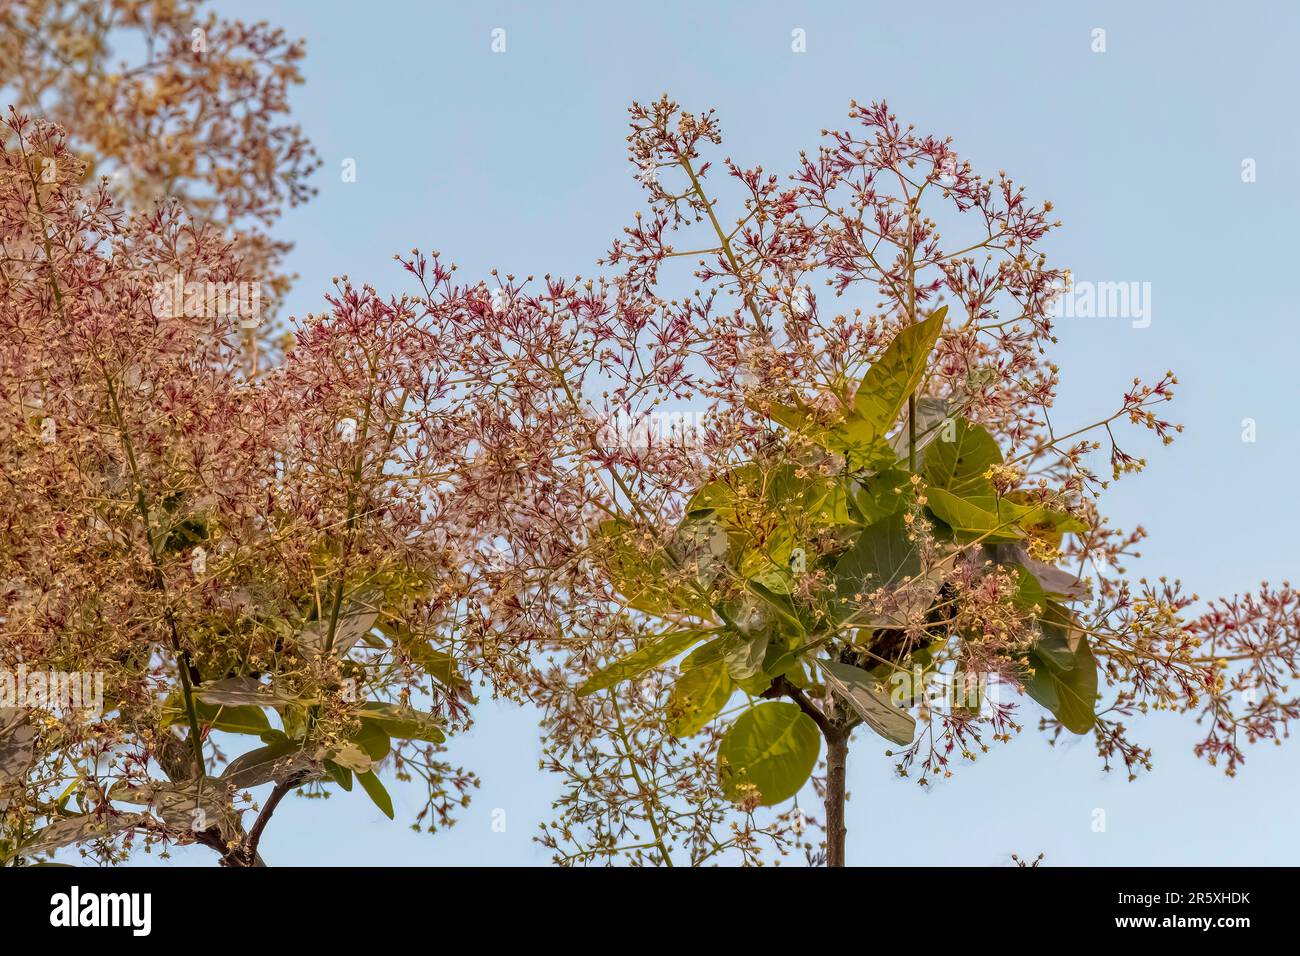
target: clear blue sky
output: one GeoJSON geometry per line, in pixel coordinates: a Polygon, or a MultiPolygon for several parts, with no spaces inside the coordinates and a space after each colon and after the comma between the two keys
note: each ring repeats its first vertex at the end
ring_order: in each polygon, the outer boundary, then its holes
{"type": "MultiPolygon", "coordinates": [[[[1142,523],[1152,534],[1138,571],[1180,577],[1199,594],[1229,593],[1295,574],[1300,508],[1294,489],[1300,433],[1296,415],[1295,223],[1300,216],[1300,130],[1295,119],[1300,6],[1290,2],[913,3],[847,2],[466,3],[215,0],[220,13],[271,21],[308,40],[307,83],[295,93],[296,114],[324,158],[316,201],[286,216],[280,234],[298,244],[290,264],[301,275],[289,311],[317,310],[331,276],[345,272],[382,289],[402,287],[393,252],[436,247],[474,277],[494,267],[519,273],[585,274],[642,201],[624,153],[625,106],[667,92],[691,109],[718,108],[730,156],[781,171],[826,128],[843,124],[849,99],[886,99],[901,119],[955,138],[956,148],[986,174],[1004,168],[1035,197],[1051,199],[1064,223],[1049,251],[1079,279],[1151,282],[1153,315],[1149,329],[1116,319],[1062,320],[1056,356],[1065,381],[1057,421],[1085,423],[1108,411],[1134,374],[1149,379],[1172,367],[1183,383],[1174,411],[1188,431],[1141,476],[1116,485],[1103,504],[1121,527],[1142,523]],[[358,182],[340,182],[341,162],[356,159],[358,182]],[[506,53],[491,53],[491,30],[506,29],[506,53]],[[1241,421],[1256,418],[1258,441],[1242,443],[1241,421]],[[794,28],[806,30],[807,53],[790,52],[794,28]],[[1257,161],[1257,183],[1240,181],[1245,158],[1257,161]],[[1091,52],[1093,29],[1106,29],[1106,53],[1091,52]]],[[[994,864],[1043,851],[1054,864],[1294,863],[1300,847],[1294,792],[1300,781],[1300,749],[1257,746],[1236,781],[1192,758],[1190,721],[1165,716],[1141,723],[1139,737],[1155,748],[1156,769],[1133,784],[1103,772],[1088,740],[1053,749],[1032,730],[927,792],[892,775],[892,762],[863,739],[850,764],[850,863],[994,864]],[[1092,832],[1096,808],[1106,811],[1106,833],[1092,832]]],[[[323,802],[286,800],[262,845],[272,864],[543,864],[548,855],[531,841],[559,783],[536,769],[540,751],[534,714],[487,700],[452,755],[484,778],[473,804],[451,832],[429,837],[403,827],[418,799],[397,789],[398,823],[387,822],[358,791],[323,802]],[[506,832],[491,829],[495,808],[506,810],[506,832]]],[[[181,851],[177,861],[210,863],[208,851],[181,851]]]]}

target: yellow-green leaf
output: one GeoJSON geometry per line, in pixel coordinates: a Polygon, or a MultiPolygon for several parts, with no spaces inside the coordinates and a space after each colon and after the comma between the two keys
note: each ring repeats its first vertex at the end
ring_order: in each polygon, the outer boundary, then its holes
{"type": "Polygon", "coordinates": [[[666,634],[592,675],[577,691],[578,696],[586,696],[616,685],[626,680],[634,678],[666,662],[696,644],[712,631],[704,629],[690,629],[666,634]]]}
{"type": "Polygon", "coordinates": [[[720,744],[718,755],[719,778],[724,794],[733,801],[770,807],[794,796],[808,780],[819,756],[821,736],[816,724],[792,702],[770,702],[753,707],[736,720],[720,744]]]}
{"type": "Polygon", "coordinates": [[[923,378],[930,354],[942,330],[947,310],[946,306],[938,309],[926,319],[902,330],[893,340],[880,358],[865,374],[854,399],[854,409],[872,430],[873,438],[882,438],[893,424],[923,378]]]}
{"type": "Polygon", "coordinates": [[[675,684],[667,706],[667,727],[670,733],[678,737],[688,737],[697,733],[719,713],[732,694],[733,686],[724,661],[718,661],[712,664],[693,668],[684,672],[675,684]]]}
{"type": "Polygon", "coordinates": [[[980,540],[987,543],[1004,543],[1023,539],[1025,535],[1018,523],[1024,512],[1024,508],[1007,500],[991,496],[972,499],[964,498],[938,487],[930,487],[925,492],[928,506],[935,516],[948,525],[961,540],[980,540]]]}

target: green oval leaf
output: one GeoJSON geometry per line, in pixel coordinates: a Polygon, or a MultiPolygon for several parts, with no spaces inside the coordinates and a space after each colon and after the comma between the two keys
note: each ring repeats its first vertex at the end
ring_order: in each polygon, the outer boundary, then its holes
{"type": "Polygon", "coordinates": [[[921,473],[928,485],[944,489],[959,497],[992,496],[995,489],[986,474],[990,467],[1003,461],[1002,453],[993,437],[982,427],[959,417],[954,421],[951,436],[941,428],[938,439],[927,448],[921,473]]]}
{"type": "Polygon", "coordinates": [[[770,702],[751,708],[737,719],[719,746],[718,761],[719,779],[725,795],[733,801],[771,806],[794,796],[808,780],[819,756],[821,736],[816,724],[792,702],[770,702]]]}

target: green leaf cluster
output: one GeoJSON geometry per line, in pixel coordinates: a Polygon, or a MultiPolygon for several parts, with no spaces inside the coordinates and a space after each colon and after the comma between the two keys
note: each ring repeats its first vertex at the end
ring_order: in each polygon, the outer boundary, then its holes
{"type": "Polygon", "coordinates": [[[596,694],[679,658],[678,675],[665,704],[665,726],[672,735],[689,737],[723,716],[738,691],[745,700],[718,747],[718,779],[728,797],[748,805],[771,805],[792,797],[806,783],[819,755],[821,730],[798,703],[771,699],[793,691],[834,695],[849,725],[862,724],[893,744],[912,744],[916,719],[885,692],[885,680],[910,657],[932,659],[950,640],[949,623],[939,611],[943,576],[925,571],[911,526],[923,515],[936,536],[1005,556],[1023,582],[1016,601],[1034,615],[1041,635],[1028,652],[1022,678],[1026,691],[1074,732],[1083,734],[1093,725],[1097,683],[1096,665],[1087,641],[1062,602],[1073,596],[1058,582],[1065,572],[1030,561],[1018,544],[1033,535],[1056,536],[1087,529],[1079,519],[1040,502],[998,493],[990,472],[1004,461],[994,437],[973,421],[946,415],[946,404],[932,399],[913,404],[921,440],[912,445],[907,423],[891,436],[920,385],[945,319],[943,308],[900,333],[832,416],[800,401],[762,405],[771,420],[791,433],[783,459],[746,461],[700,486],[688,500],[683,521],[667,536],[622,518],[602,522],[593,539],[614,589],[626,607],[664,620],[669,625],[627,656],[608,664],[577,688],[580,695],[596,694]],[[901,636],[919,621],[931,637],[927,644],[910,650],[901,636]],[[824,582],[814,598],[799,583],[811,572],[824,582]],[[1039,571],[1051,593],[1028,568],[1039,571]]]}

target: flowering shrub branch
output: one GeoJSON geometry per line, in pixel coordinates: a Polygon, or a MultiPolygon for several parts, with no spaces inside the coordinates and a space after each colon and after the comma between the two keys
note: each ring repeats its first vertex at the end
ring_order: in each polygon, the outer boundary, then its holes
{"type": "MultiPolygon", "coordinates": [[[[618,270],[612,279],[500,283],[466,290],[469,348],[457,362],[474,382],[485,452],[468,475],[470,495],[493,503],[476,517],[495,542],[488,627],[504,642],[566,653],[576,695],[553,668],[535,676],[530,697],[546,706],[551,765],[572,787],[542,839],[567,864],[616,856],[671,865],[675,846],[696,864],[723,847],[755,860],[760,839],[787,853],[795,840],[793,816],[763,827],[753,811],[797,797],[826,743],[826,777],[815,781],[824,800],[827,863],[844,862],[844,770],[850,736],[860,727],[891,742],[900,774],[951,775],[953,754],[970,758],[1018,732],[1023,693],[1044,709],[1048,733],[1092,734],[1107,767],[1116,756],[1132,771],[1151,763],[1120,719],[1154,707],[1231,714],[1230,688],[1200,647],[1226,637],[1222,613],[1187,621],[1188,599],[1172,583],[1128,585],[1118,574],[1144,533],[1112,529],[1096,503],[1108,483],[1145,465],[1120,447],[1114,426],[1126,420],[1169,442],[1180,428],[1159,415],[1176,381],[1136,382],[1113,413],[1089,425],[1060,430],[1051,420],[1058,371],[1044,356],[1052,340],[1051,303],[1068,280],[1036,247],[1055,224],[1004,175],[980,179],[946,141],[904,129],[882,104],[850,109],[858,131],[830,134],[814,155],[803,154],[786,187],[772,174],[723,160],[738,210],[729,226],[706,186],[720,132],[714,114],[691,115],[667,100],[631,108],[630,155],[650,201],[602,262],[618,270]],[[630,442],[608,423],[647,417],[673,404],[695,408],[709,424],[692,435],[630,442]],[[728,839],[700,840],[727,826],[703,793],[720,793],[741,810],[728,839]],[[1112,475],[1102,481],[1087,462],[1108,441],[1112,475]],[[971,693],[936,701],[923,688],[934,682],[971,693]],[[670,268],[694,258],[690,292],[670,268]],[[636,714],[636,747],[623,714],[636,714]],[[676,661],[675,681],[658,669],[676,661]]],[[[1220,716],[1202,752],[1213,753],[1252,719],[1220,716]]],[[[1239,673],[1237,689],[1274,686],[1273,673],[1239,673]]],[[[1252,737],[1288,719],[1290,703],[1268,711],[1252,737]]],[[[1289,643],[1295,635],[1254,610],[1242,612],[1289,643]]],[[[1250,660],[1286,660],[1273,643],[1250,660]]]]}
{"type": "Polygon", "coordinates": [[[134,846],[196,842],[218,849],[227,865],[252,865],[270,813],[285,794],[301,787],[360,784],[389,817],[394,807],[375,771],[384,760],[404,779],[418,773],[430,786],[421,821],[443,824],[475,780],[437,758],[446,732],[464,724],[469,690],[452,637],[463,575],[455,523],[441,495],[465,443],[464,430],[446,405],[448,371],[440,359],[441,327],[455,317],[340,281],[326,316],[312,316],[296,327],[293,348],[273,373],[246,379],[238,323],[225,316],[158,308],[157,290],[176,269],[215,283],[236,280],[243,265],[232,243],[169,206],[129,217],[117,211],[104,188],[83,195],[74,159],[56,128],[13,115],[0,171],[0,313],[0,353],[6,370],[0,400],[8,520],[0,534],[0,613],[5,617],[2,669],[98,675],[103,697],[91,706],[5,711],[3,854],[28,859],[82,841],[109,860],[134,846]],[[276,787],[250,830],[240,824],[248,790],[268,782],[276,787]],[[65,177],[48,183],[34,174],[50,156],[65,177]]]}

